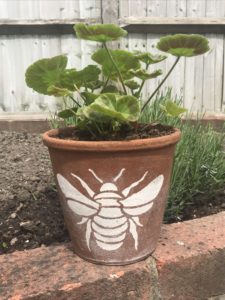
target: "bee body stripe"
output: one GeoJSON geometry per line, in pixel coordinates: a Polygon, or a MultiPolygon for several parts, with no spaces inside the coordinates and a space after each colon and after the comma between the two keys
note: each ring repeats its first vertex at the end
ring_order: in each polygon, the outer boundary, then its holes
{"type": "Polygon", "coordinates": [[[105,228],[115,228],[120,226],[124,224],[127,220],[128,219],[124,216],[119,218],[109,219],[105,219],[97,215],[93,219],[95,223],[99,226],[105,228]]]}
{"type": "Polygon", "coordinates": [[[98,215],[98,216],[102,216],[106,218],[116,218],[124,216],[123,212],[122,212],[121,208],[117,207],[102,207],[99,212],[98,215]]]}
{"type": "Polygon", "coordinates": [[[94,198],[95,200],[100,199],[121,199],[121,197],[118,193],[112,192],[102,192],[96,195],[95,196],[94,198]]]}
{"type": "Polygon", "coordinates": [[[118,199],[98,199],[100,200],[95,201],[100,204],[104,207],[119,207],[122,205],[116,201],[118,201],[118,199]]]}
{"type": "Polygon", "coordinates": [[[106,237],[99,234],[95,232],[94,233],[94,237],[95,235],[96,240],[106,243],[116,243],[121,242],[125,239],[126,233],[123,233],[117,237],[106,237]]]}
{"type": "Polygon", "coordinates": [[[123,242],[119,243],[112,244],[108,244],[103,242],[101,242],[97,240],[96,241],[97,245],[104,250],[111,251],[116,250],[122,246],[123,242]]]}
{"type": "Polygon", "coordinates": [[[101,235],[103,235],[107,237],[113,236],[117,236],[121,234],[127,230],[128,226],[128,222],[127,222],[120,226],[115,228],[103,228],[99,226],[93,221],[92,223],[92,227],[93,231],[101,235]]]}

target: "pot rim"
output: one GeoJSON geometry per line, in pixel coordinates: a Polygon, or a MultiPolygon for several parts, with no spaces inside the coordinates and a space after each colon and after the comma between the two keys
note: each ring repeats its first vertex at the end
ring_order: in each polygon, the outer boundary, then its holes
{"type": "Polygon", "coordinates": [[[75,127],[65,127],[67,128],[53,129],[49,130],[42,135],[43,143],[50,148],[77,151],[83,151],[94,152],[94,151],[103,152],[131,151],[137,150],[162,148],[171,145],[176,144],[180,140],[181,134],[180,129],[174,128],[175,131],[171,134],[166,135],[159,137],[155,137],[143,139],[139,139],[126,141],[83,141],[67,140],[56,138],[60,131],[64,131],[70,132],[75,127]]]}

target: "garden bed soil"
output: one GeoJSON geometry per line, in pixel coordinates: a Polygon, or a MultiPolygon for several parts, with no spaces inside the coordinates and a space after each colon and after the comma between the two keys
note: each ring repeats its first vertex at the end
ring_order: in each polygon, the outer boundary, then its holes
{"type": "MultiPolygon", "coordinates": [[[[47,148],[43,146],[41,136],[37,134],[20,133],[4,131],[0,133],[0,199],[0,253],[10,253],[16,250],[20,250],[29,249],[70,240],[64,224],[63,218],[58,199],[47,148]]],[[[220,190],[215,193],[213,198],[205,200],[201,207],[190,207],[181,218],[180,221],[204,216],[216,213],[225,209],[224,200],[224,190],[220,190]]]]}

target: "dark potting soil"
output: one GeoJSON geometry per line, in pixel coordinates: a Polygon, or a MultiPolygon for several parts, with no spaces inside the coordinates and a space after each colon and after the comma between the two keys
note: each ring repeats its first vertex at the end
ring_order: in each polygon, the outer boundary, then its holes
{"type": "Polygon", "coordinates": [[[67,135],[63,132],[60,133],[58,137],[61,139],[73,140],[82,141],[119,141],[130,140],[143,139],[163,136],[174,133],[174,128],[170,126],[158,124],[157,122],[153,124],[137,124],[133,126],[124,125],[120,131],[113,132],[104,132],[99,138],[99,135],[94,135],[88,131],[81,130],[76,128],[67,135]]]}
{"type": "MultiPolygon", "coordinates": [[[[44,245],[48,245],[69,240],[68,234],[65,228],[63,218],[58,199],[47,148],[42,143],[40,135],[23,133],[7,132],[0,132],[0,253],[9,253],[14,251],[35,248],[44,245]]],[[[184,214],[183,219],[190,219],[200,217],[221,211],[225,209],[224,200],[224,191],[220,190],[210,201],[205,201],[201,207],[192,207],[184,214]]]]}

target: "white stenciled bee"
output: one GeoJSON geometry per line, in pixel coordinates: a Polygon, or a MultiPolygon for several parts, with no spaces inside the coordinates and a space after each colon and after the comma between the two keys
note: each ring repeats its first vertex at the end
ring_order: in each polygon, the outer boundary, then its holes
{"type": "Polygon", "coordinates": [[[108,251],[116,250],[121,247],[126,236],[128,229],[134,240],[135,247],[136,251],[138,247],[138,239],[137,226],[143,226],[139,220],[139,216],[151,209],[154,200],[160,192],[164,180],[164,176],[160,175],[157,177],[138,192],[129,195],[131,189],[139,184],[146,176],[148,172],[145,172],[141,179],[133,183],[119,194],[117,186],[113,182],[116,182],[121,176],[125,169],[122,169],[117,176],[113,178],[113,181],[104,183],[94,172],[93,170],[89,169],[96,179],[102,184],[98,193],[95,193],[87,184],[87,183],[78,176],[72,173],[70,174],[76,178],[87,192],[90,198],[85,196],[66,179],[61,174],[57,174],[57,179],[62,192],[66,198],[69,208],[77,215],[82,216],[82,220],[78,224],[86,224],[86,240],[88,248],[91,252],[90,243],[91,234],[93,234],[97,244],[101,248],[108,251]]]}

